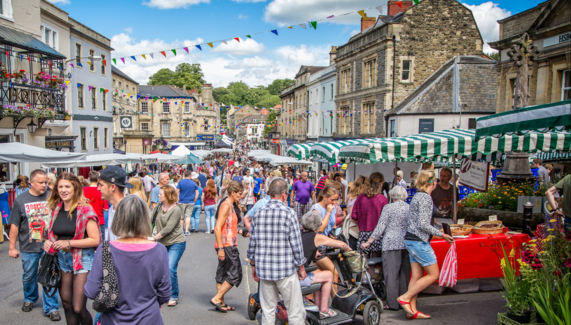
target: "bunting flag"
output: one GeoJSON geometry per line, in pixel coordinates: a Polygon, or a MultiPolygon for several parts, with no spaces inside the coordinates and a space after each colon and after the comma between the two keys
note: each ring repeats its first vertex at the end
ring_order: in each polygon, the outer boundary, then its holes
{"type": "Polygon", "coordinates": [[[383,5],[375,7],[377,9],[382,16],[383,13],[383,9],[382,11],[383,5]]]}
{"type": "Polygon", "coordinates": [[[94,87],[91,86],[88,86],[89,91],[92,91],[90,90],[94,87]]]}
{"type": "Polygon", "coordinates": [[[106,95],[109,90],[107,89],[106,89],[105,88],[104,92],[106,95]]]}
{"type": "Polygon", "coordinates": [[[178,55],[177,54],[175,49],[170,50],[174,53],[174,56],[178,55]]]}
{"type": "Polygon", "coordinates": [[[202,49],[200,45],[195,45],[201,52],[202,50],[202,49]]]}
{"type": "Polygon", "coordinates": [[[154,59],[154,55],[155,54],[151,53],[149,54],[152,59],[154,59]]]}
{"type": "Polygon", "coordinates": [[[123,63],[124,65],[125,63],[125,62],[124,58],[121,58],[121,59],[123,63]]]}
{"type": "Polygon", "coordinates": [[[214,43],[210,42],[206,44],[208,45],[212,48],[213,48],[213,44],[214,43]]]}
{"type": "Polygon", "coordinates": [[[366,10],[360,10],[356,12],[360,15],[361,15],[362,18],[366,18],[365,11],[366,10]]]}
{"type": "MultiPolygon", "coordinates": [[[[246,37],[251,38],[252,38],[251,35],[246,35],[246,37]]],[[[239,42],[239,39],[238,40],[239,42]]]]}
{"type": "Polygon", "coordinates": [[[289,26],[286,28],[293,29],[293,27],[291,26],[289,26]]]}
{"type": "Polygon", "coordinates": [[[131,57],[135,62],[136,60],[135,56],[131,56],[131,57]]]}
{"type": "Polygon", "coordinates": [[[106,68],[106,60],[102,60],[103,63],[106,68]]]}
{"type": "Polygon", "coordinates": [[[298,25],[304,29],[308,28],[307,27],[305,23],[300,24],[298,25]]]}
{"type": "Polygon", "coordinates": [[[83,66],[81,62],[77,62],[77,64],[78,66],[83,68],[83,66]]]}
{"type": "Polygon", "coordinates": [[[166,56],[166,55],[165,51],[161,51],[160,53],[164,55],[165,58],[166,56]]]}
{"type": "Polygon", "coordinates": [[[276,30],[271,30],[272,34],[273,32],[274,34],[279,36],[278,33],[278,31],[276,30]]]}
{"type": "Polygon", "coordinates": [[[419,1],[420,0],[413,0],[416,5],[418,5],[419,1]]]}
{"type": "MultiPolygon", "coordinates": [[[[114,58],[112,60],[116,65],[116,59],[114,58]]],[[[73,65],[72,64],[72,66],[73,66],[73,65]]]]}
{"type": "Polygon", "coordinates": [[[314,29],[316,29],[317,21],[312,21],[310,22],[311,26],[313,26],[314,29]]]}
{"type": "Polygon", "coordinates": [[[334,15],[333,15],[326,17],[326,19],[329,19],[334,18],[334,15]]]}
{"type": "Polygon", "coordinates": [[[81,83],[77,83],[77,86],[78,88],[82,86],[81,83]]]}
{"type": "Polygon", "coordinates": [[[85,62],[91,66],[91,62],[89,61],[85,62]]]}
{"type": "MultiPolygon", "coordinates": [[[[70,67],[71,65],[74,69],[74,64],[70,63],[70,67]]],[[[114,58],[113,60],[115,60],[114,58]]]]}
{"type": "Polygon", "coordinates": [[[100,88],[100,92],[103,92],[104,90],[104,88],[100,88]]]}
{"type": "Polygon", "coordinates": [[[140,55],[146,60],[146,58],[145,54],[140,55]]]}
{"type": "MultiPolygon", "coordinates": [[[[239,37],[235,37],[234,40],[238,41],[239,43],[240,41],[239,37]]],[[[247,35],[245,36],[247,36],[251,38],[251,36],[247,35]]]]}
{"type": "Polygon", "coordinates": [[[227,45],[227,41],[226,40],[222,40],[221,42],[227,45]]]}
{"type": "Polygon", "coordinates": [[[396,3],[401,9],[402,7],[402,1],[397,1],[396,3]]]}
{"type": "Polygon", "coordinates": [[[21,62],[23,59],[23,55],[20,55],[21,62]]]}
{"type": "Polygon", "coordinates": [[[183,49],[188,53],[186,54],[189,54],[189,50],[188,47],[184,47],[183,49]]]}
{"type": "Polygon", "coordinates": [[[70,81],[69,80],[65,80],[66,85],[69,85],[70,81]]]}

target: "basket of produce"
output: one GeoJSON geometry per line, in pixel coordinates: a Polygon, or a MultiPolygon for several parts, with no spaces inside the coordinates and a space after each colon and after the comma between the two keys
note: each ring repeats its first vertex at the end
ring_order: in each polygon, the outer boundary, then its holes
{"type": "MultiPolygon", "coordinates": [[[[461,236],[465,236],[471,233],[473,226],[465,224],[451,224],[450,227],[452,234],[453,237],[461,236]]],[[[433,239],[443,239],[442,237],[438,236],[433,236],[433,239]]],[[[444,232],[443,228],[442,230],[441,228],[441,232],[444,232]]]]}
{"type": "Polygon", "coordinates": [[[477,223],[472,229],[472,233],[475,234],[491,235],[492,234],[499,234],[504,232],[504,227],[502,223],[503,222],[498,220],[496,221],[482,221],[477,223]]]}

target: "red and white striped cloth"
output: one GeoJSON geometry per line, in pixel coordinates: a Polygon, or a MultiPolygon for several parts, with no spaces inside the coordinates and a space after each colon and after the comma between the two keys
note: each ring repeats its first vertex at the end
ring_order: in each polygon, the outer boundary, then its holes
{"type": "Polygon", "coordinates": [[[439,286],[448,287],[452,287],[456,285],[457,281],[457,264],[456,243],[452,243],[443,263],[442,268],[440,275],[439,282],[439,286]]]}

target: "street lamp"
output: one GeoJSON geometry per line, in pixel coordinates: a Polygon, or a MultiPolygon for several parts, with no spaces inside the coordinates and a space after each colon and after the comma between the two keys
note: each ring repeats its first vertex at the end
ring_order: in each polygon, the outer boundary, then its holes
{"type": "Polygon", "coordinates": [[[32,120],[27,126],[28,131],[32,134],[35,133],[36,129],[37,129],[37,125],[34,123],[33,118],[32,120]]]}

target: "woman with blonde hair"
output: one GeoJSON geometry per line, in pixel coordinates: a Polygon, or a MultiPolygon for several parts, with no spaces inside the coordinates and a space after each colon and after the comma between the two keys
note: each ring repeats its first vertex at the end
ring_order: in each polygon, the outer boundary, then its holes
{"type": "Polygon", "coordinates": [[[133,195],[137,196],[143,200],[144,201],[146,201],[146,196],[141,179],[142,178],[136,177],[131,177],[128,182],[134,186],[133,188],[129,190],[130,194],[133,195]]]}
{"type": "Polygon", "coordinates": [[[433,201],[430,194],[436,187],[437,181],[433,170],[422,170],[419,175],[416,182],[418,190],[412,199],[407,213],[408,223],[408,227],[405,236],[405,245],[410,257],[412,272],[407,292],[397,298],[397,301],[408,314],[408,318],[413,319],[427,319],[432,317],[418,311],[416,307],[417,298],[418,294],[439,278],[439,271],[436,256],[430,244],[431,236],[442,236],[449,244],[454,242],[452,237],[446,234],[442,234],[439,229],[434,227],[434,208],[433,201]],[[423,276],[425,270],[427,275],[423,276]]]}
{"type": "Polygon", "coordinates": [[[77,176],[81,185],[83,186],[81,187],[85,187],[89,186],[89,184],[85,179],[84,177],[80,175],[81,176],[77,176]]]}
{"type": "Polygon", "coordinates": [[[343,229],[344,236],[349,240],[349,244],[352,249],[355,250],[357,249],[357,245],[359,233],[359,230],[357,222],[350,218],[353,206],[357,198],[364,190],[364,184],[366,180],[365,176],[360,175],[355,181],[350,184],[347,196],[347,215],[344,220],[343,229]]]}
{"type": "Polygon", "coordinates": [[[87,298],[84,292],[84,287],[93,262],[94,254],[94,248],[98,246],[101,238],[97,215],[87,199],[83,196],[83,187],[76,175],[64,172],[57,178],[55,186],[48,200],[48,207],[53,211],[48,233],[48,238],[44,245],[44,250],[49,254],[58,254],[58,261],[61,271],[61,283],[59,291],[64,309],[67,324],[93,324],[93,319],[86,307],[87,298]]]}
{"type": "Polygon", "coordinates": [[[21,175],[20,177],[19,175],[19,182],[16,188],[16,197],[25,192],[29,190],[30,186],[29,180],[27,176],[25,176],[21,175]]]}
{"type": "Polygon", "coordinates": [[[207,181],[207,185],[203,192],[202,203],[203,201],[207,229],[206,233],[210,235],[213,231],[215,224],[215,212],[216,204],[218,197],[216,190],[215,180],[211,179],[207,181]]]}
{"type": "MultiPolygon", "coordinates": [[[[346,216],[347,216],[347,212],[343,211],[339,203],[340,202],[342,201],[341,196],[342,198],[342,191],[344,191],[344,187],[342,183],[335,181],[329,180],[326,182],[326,186],[330,186],[334,187],[337,191],[338,194],[338,198],[332,203],[334,204],[336,213],[335,214],[335,224],[336,226],[340,226],[343,222],[346,216]]],[[[321,201],[321,198],[318,200],[321,201]]]]}
{"type": "Polygon", "coordinates": [[[49,189],[53,191],[55,184],[57,178],[55,174],[50,172],[50,173],[47,174],[48,178],[48,185],[49,189]]]}

